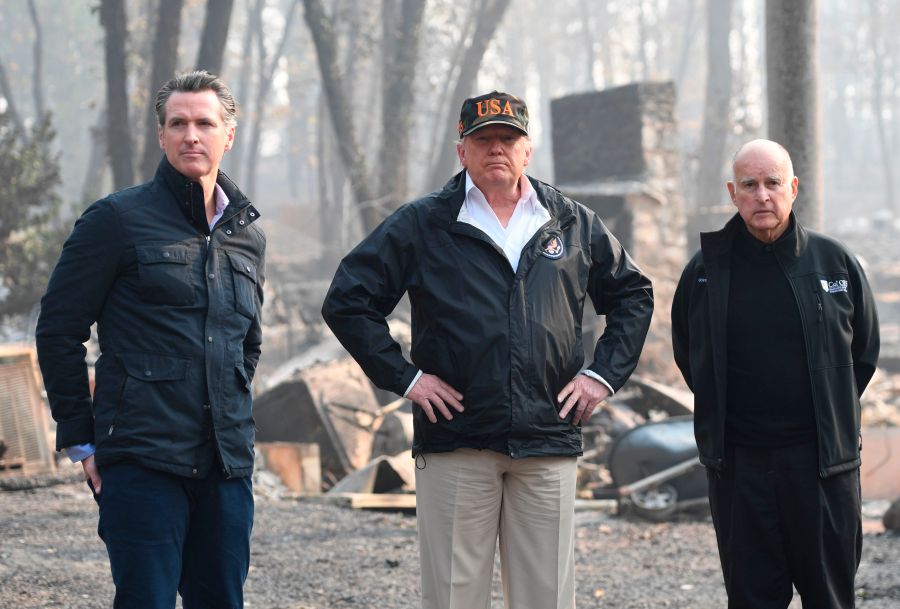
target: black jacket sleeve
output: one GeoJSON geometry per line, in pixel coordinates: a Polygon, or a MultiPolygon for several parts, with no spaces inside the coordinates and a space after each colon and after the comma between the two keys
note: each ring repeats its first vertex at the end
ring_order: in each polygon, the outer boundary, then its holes
{"type": "Polygon", "coordinates": [[[606,327],[595,348],[593,361],[589,368],[608,382],[616,392],[624,385],[636,366],[650,325],[653,309],[653,297],[651,281],[638,267],[597,216],[593,215],[590,230],[591,269],[589,275],[588,292],[597,313],[606,316],[606,327]]]}
{"type": "Polygon", "coordinates": [[[415,264],[414,237],[416,230],[413,214],[408,206],[397,211],[378,227],[342,260],[326,296],[322,310],[323,318],[341,343],[378,387],[402,395],[417,373],[417,369],[402,356],[400,345],[391,337],[386,319],[409,287],[410,273],[415,264]]]}
{"type": "Polygon", "coordinates": [[[671,312],[672,344],[674,359],[689,389],[694,390],[690,361],[690,327],[689,322],[690,300],[690,290],[693,264],[689,264],[684,270],[677,285],[673,299],[671,312]]]}
{"type": "Polygon", "coordinates": [[[864,272],[854,257],[848,270],[857,277],[852,277],[853,284],[860,287],[854,294],[854,311],[851,324],[853,329],[851,349],[855,377],[858,395],[862,395],[875,371],[880,348],[880,340],[879,325],[874,297],[864,272]]]}
{"type": "Polygon", "coordinates": [[[94,441],[92,412],[84,344],[90,337],[91,326],[99,317],[111,287],[116,279],[123,246],[122,231],[118,216],[109,201],[102,200],[89,207],[79,219],[65,244],[41,302],[41,309],[36,332],[37,353],[52,414],[57,423],[56,438],[57,450],[94,441]]]}

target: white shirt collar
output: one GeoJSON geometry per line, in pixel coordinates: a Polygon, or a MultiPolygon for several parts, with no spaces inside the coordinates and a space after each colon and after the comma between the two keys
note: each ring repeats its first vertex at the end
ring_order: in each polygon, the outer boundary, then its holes
{"type": "Polygon", "coordinates": [[[457,217],[457,221],[469,224],[484,232],[505,255],[509,261],[513,270],[517,270],[519,260],[523,248],[550,218],[549,212],[541,204],[533,187],[525,175],[520,177],[520,198],[506,227],[503,227],[481,190],[477,187],[466,172],[465,200],[457,217]]]}

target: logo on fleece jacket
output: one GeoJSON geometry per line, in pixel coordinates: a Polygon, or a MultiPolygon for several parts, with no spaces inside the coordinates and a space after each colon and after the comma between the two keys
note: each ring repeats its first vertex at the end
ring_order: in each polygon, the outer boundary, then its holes
{"type": "Polygon", "coordinates": [[[824,291],[831,294],[842,292],[847,293],[848,291],[849,282],[843,279],[831,281],[823,279],[819,281],[824,291]]]}

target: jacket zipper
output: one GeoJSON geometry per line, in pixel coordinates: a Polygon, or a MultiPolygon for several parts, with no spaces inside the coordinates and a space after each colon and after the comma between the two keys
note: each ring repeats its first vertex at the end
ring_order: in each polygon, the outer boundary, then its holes
{"type": "Polygon", "coordinates": [[[824,312],[822,299],[816,287],[814,285],[813,290],[817,302],[818,322],[820,330],[820,334],[823,346],[823,351],[827,353],[828,351],[828,347],[827,334],[824,322],[824,312]]]}
{"type": "MultiPolygon", "coordinates": [[[[798,308],[805,347],[807,351],[807,364],[817,441],[817,465],[820,477],[824,477],[821,465],[822,461],[821,455],[822,451],[820,439],[823,435],[821,427],[819,398],[817,394],[817,389],[810,360],[812,347],[806,314],[807,309],[803,307],[798,287],[786,270],[780,258],[776,255],[776,260],[792,291],[798,308]]],[[[813,291],[817,301],[818,324],[824,333],[824,319],[822,301],[815,285],[813,291]]]]}

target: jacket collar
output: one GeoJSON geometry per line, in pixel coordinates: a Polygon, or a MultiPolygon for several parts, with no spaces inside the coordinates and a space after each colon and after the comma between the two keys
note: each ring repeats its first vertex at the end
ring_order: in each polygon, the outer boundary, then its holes
{"type": "MultiPolygon", "coordinates": [[[[465,199],[466,174],[464,170],[455,175],[446,183],[442,189],[434,194],[437,204],[430,211],[430,218],[441,226],[448,227],[456,222],[465,199]]],[[[539,201],[559,224],[562,229],[575,219],[574,204],[553,187],[527,175],[539,201]]]]}
{"type": "MultiPolygon", "coordinates": [[[[808,232],[797,220],[793,210],[789,217],[789,228],[772,246],[777,256],[787,262],[792,262],[801,256],[805,250],[808,242],[808,232]]],[[[733,241],[744,222],[736,212],[723,228],[718,231],[704,233],[700,234],[701,248],[704,252],[716,255],[730,252],[733,241]]]]}
{"type": "MultiPolygon", "coordinates": [[[[202,187],[199,182],[186,177],[174,168],[164,155],[157,169],[156,180],[163,181],[175,196],[178,206],[188,221],[206,234],[209,233],[202,187]]],[[[232,181],[219,169],[216,182],[225,193],[229,200],[229,204],[220,223],[249,205],[249,200],[232,181]]],[[[259,216],[258,212],[254,209],[253,221],[259,216]]]]}

